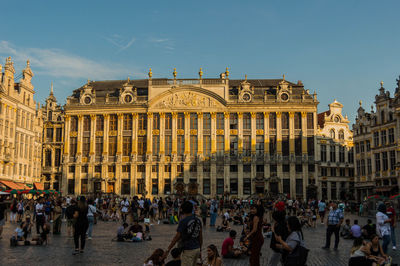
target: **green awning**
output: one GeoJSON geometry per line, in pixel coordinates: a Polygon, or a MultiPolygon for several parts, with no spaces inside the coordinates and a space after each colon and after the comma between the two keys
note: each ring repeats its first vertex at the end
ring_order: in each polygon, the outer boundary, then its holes
{"type": "Polygon", "coordinates": [[[33,184],[25,184],[27,187],[32,188],[33,188],[33,184]]]}

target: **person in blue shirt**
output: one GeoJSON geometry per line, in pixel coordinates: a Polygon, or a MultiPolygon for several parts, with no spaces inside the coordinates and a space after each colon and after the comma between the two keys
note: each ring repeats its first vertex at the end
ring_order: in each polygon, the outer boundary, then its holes
{"type": "Polygon", "coordinates": [[[321,222],[322,225],[323,223],[325,214],[326,206],[326,205],[324,200],[321,200],[318,205],[318,210],[321,222]]]}
{"type": "Polygon", "coordinates": [[[325,249],[329,249],[330,245],[330,240],[333,233],[335,234],[335,242],[334,249],[337,251],[340,238],[339,237],[339,233],[341,225],[343,222],[344,217],[343,212],[339,209],[338,208],[336,203],[332,202],[331,205],[332,208],[329,213],[328,216],[326,223],[327,224],[326,239],[325,246],[321,248],[325,249]]]}

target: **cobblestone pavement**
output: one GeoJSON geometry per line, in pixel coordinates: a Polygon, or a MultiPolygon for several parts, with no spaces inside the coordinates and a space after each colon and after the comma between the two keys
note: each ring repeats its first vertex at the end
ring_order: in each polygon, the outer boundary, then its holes
{"type": "MultiPolygon", "coordinates": [[[[166,249],[172,238],[176,230],[176,226],[170,225],[156,225],[151,226],[151,235],[153,240],[140,243],[123,243],[110,241],[114,236],[119,223],[113,222],[99,222],[94,228],[93,239],[87,241],[87,245],[84,254],[72,255],[73,247],[73,239],[66,237],[66,233],[65,222],[63,226],[62,236],[54,235],[50,235],[50,241],[48,246],[22,246],[10,248],[9,243],[9,239],[16,226],[7,222],[3,234],[3,238],[0,242],[0,265],[22,265],[26,264],[33,265],[110,265],[114,264],[139,266],[143,265],[143,261],[157,248],[161,248],[166,249]]],[[[308,265],[347,265],[349,255],[349,251],[352,244],[351,240],[340,239],[339,250],[335,251],[332,249],[327,251],[320,248],[324,245],[325,237],[325,226],[317,223],[317,228],[313,229],[309,228],[304,229],[306,244],[310,249],[308,265]]],[[[227,235],[227,233],[216,232],[214,228],[205,227],[204,232],[204,246],[214,243],[220,250],[223,240],[227,235]]],[[[270,240],[266,238],[262,250],[261,265],[266,265],[271,252],[269,245],[270,240]]],[[[247,258],[239,260],[225,260],[224,265],[234,266],[239,265],[249,265],[247,258]]],[[[396,252],[391,250],[391,245],[389,254],[394,257],[393,263],[400,263],[399,251],[396,252]]],[[[359,218],[360,224],[365,224],[366,218],[359,218]]],[[[241,231],[241,226],[233,226],[237,231],[241,231]]],[[[352,221],[356,217],[351,215],[347,215],[352,221]]],[[[400,240],[399,233],[396,238],[400,240]]],[[[202,255],[205,256],[205,250],[202,255]]]]}

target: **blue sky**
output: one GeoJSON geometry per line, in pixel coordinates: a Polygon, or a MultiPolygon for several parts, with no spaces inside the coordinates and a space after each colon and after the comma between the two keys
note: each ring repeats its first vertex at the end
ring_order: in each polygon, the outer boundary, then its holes
{"type": "Polygon", "coordinates": [[[178,77],[185,78],[198,77],[198,71],[201,66],[205,77],[217,77],[228,65],[232,78],[243,78],[246,73],[249,78],[281,78],[283,73],[289,81],[302,80],[306,88],[317,92],[319,101],[319,112],[325,111],[334,99],[344,104],[344,110],[353,124],[359,100],[363,100],[363,106],[369,111],[381,80],[385,82],[384,87],[393,93],[400,70],[400,27],[399,19],[400,1],[331,1],[325,0],[283,1],[124,1],[100,1],[9,1],[4,4],[0,26],[0,63],[4,64],[6,56],[12,56],[18,75],[24,67],[26,59],[30,58],[32,70],[35,74],[33,81],[36,91],[36,100],[42,102],[48,94],[51,81],[54,82],[55,95],[63,105],[73,89],[80,87],[88,79],[95,80],[137,78],[145,78],[150,66],[153,71],[153,77],[172,77],[173,68],[177,67],[178,77]]]}

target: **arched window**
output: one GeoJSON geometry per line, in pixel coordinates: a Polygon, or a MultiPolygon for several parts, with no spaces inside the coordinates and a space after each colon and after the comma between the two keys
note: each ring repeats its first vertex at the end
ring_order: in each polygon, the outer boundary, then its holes
{"type": "Polygon", "coordinates": [[[335,139],[335,131],[336,130],[332,129],[330,131],[330,138],[335,139]]]}
{"type": "Polygon", "coordinates": [[[344,132],[345,131],[341,130],[339,132],[339,138],[340,140],[344,140],[344,132]]]}

